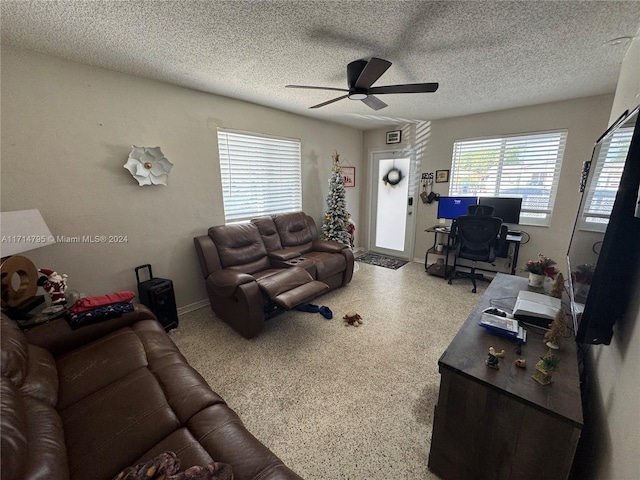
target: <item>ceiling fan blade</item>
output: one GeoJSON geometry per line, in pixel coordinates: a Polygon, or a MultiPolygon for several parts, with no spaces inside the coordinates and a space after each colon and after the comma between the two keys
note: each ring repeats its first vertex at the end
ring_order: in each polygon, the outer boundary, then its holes
{"type": "Polygon", "coordinates": [[[287,85],[284,87],[288,88],[309,89],[321,90],[340,91],[347,92],[350,90],[341,88],[325,87],[312,86],[296,85],[287,85]]]}
{"type": "Polygon", "coordinates": [[[325,102],[309,107],[311,109],[319,108],[330,104],[346,98],[348,97],[348,95],[345,95],[341,96],[325,102]]]}
{"type": "Polygon", "coordinates": [[[430,93],[434,92],[438,89],[439,85],[438,83],[418,83],[414,84],[407,84],[373,87],[369,89],[369,94],[383,94],[406,93],[430,93]]]}
{"type": "Polygon", "coordinates": [[[370,94],[367,98],[360,100],[364,103],[371,108],[377,111],[388,106],[388,105],[376,97],[371,95],[370,94]]]}
{"type": "Polygon", "coordinates": [[[368,62],[365,60],[358,60],[350,62],[347,66],[347,83],[350,88],[354,87],[355,84],[368,62]]]}
{"type": "Polygon", "coordinates": [[[369,89],[373,83],[381,77],[392,64],[392,63],[385,60],[373,57],[365,66],[355,83],[353,87],[357,89],[369,89]]]}

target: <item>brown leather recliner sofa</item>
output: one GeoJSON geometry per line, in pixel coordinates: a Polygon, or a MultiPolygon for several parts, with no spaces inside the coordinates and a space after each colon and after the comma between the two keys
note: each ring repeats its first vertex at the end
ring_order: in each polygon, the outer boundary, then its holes
{"type": "Polygon", "coordinates": [[[245,224],[215,226],[208,229],[208,234],[193,238],[201,266],[211,306],[216,314],[244,337],[250,338],[260,333],[266,320],[277,314],[307,302],[328,291],[348,284],[352,279],[354,263],[353,253],[348,246],[339,242],[318,239],[318,232],[314,219],[302,212],[297,212],[256,218],[245,224]]]}
{"type": "Polygon", "coordinates": [[[1,321],[1,480],[70,479],[110,480],[128,466],[150,460],[165,451],[175,452],[183,469],[216,461],[230,464],[236,479],[301,479],[274,454],[246,430],[239,418],[188,363],[147,307],[136,306],[135,310],[118,318],[72,330],[63,318],[24,332],[3,313],[1,321]]]}

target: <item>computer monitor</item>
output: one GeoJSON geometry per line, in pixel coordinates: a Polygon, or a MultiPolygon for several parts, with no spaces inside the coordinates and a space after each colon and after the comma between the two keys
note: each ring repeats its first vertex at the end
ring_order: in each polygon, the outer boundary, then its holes
{"type": "Polygon", "coordinates": [[[448,197],[440,196],[438,203],[437,219],[455,219],[461,215],[466,215],[469,205],[477,205],[477,197],[448,197]]]}
{"type": "Polygon", "coordinates": [[[522,202],[522,198],[514,197],[515,198],[499,197],[478,197],[478,205],[482,205],[493,206],[494,208],[493,216],[501,218],[503,223],[512,224],[519,224],[520,215],[522,202]]]}

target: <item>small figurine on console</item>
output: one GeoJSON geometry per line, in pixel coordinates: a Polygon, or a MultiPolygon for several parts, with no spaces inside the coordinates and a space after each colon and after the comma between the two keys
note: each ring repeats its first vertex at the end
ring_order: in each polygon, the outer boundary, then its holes
{"type": "Polygon", "coordinates": [[[496,369],[499,369],[499,358],[504,357],[505,351],[504,349],[497,353],[492,345],[489,349],[488,357],[485,362],[488,367],[496,369]]]}
{"type": "Polygon", "coordinates": [[[67,288],[66,281],[68,277],[67,274],[60,275],[55,271],[48,269],[38,269],[39,273],[44,274],[38,280],[38,285],[43,287],[44,289],[50,297],[53,304],[61,304],[66,303],[65,292],[67,288]]]}

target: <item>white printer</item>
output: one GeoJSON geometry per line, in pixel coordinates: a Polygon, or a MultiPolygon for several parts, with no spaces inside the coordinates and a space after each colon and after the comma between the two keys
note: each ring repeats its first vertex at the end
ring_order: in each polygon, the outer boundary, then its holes
{"type": "Polygon", "coordinates": [[[520,291],[517,298],[513,311],[513,316],[519,321],[548,329],[558,311],[561,309],[561,299],[547,295],[528,291],[520,291]]]}

